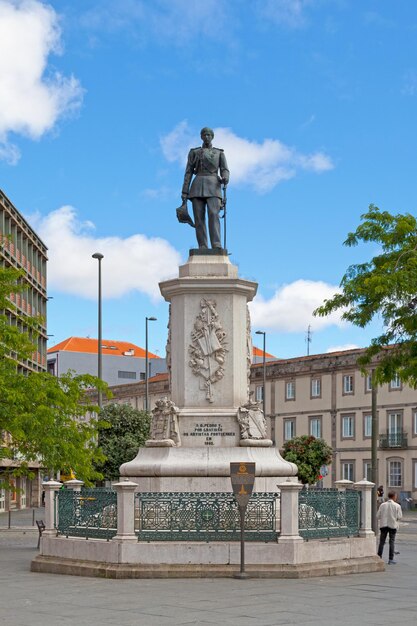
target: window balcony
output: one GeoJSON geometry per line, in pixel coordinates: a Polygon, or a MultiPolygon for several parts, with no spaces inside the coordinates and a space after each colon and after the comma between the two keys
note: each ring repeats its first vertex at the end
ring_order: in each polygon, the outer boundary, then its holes
{"type": "Polygon", "coordinates": [[[403,449],[408,447],[407,437],[407,433],[401,431],[397,433],[391,433],[381,434],[379,438],[379,447],[382,449],[392,449],[394,448],[399,449],[403,449]]]}

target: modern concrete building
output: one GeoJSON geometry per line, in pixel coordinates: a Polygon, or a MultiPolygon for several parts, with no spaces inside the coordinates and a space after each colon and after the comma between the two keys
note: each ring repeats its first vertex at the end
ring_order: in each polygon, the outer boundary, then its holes
{"type": "MultiPolygon", "coordinates": [[[[29,359],[18,363],[20,372],[41,371],[46,371],[46,344],[47,340],[46,319],[47,287],[47,249],[45,245],[28,223],[4,193],[0,189],[0,266],[5,267],[12,267],[24,270],[26,279],[26,289],[17,295],[11,294],[11,300],[15,305],[20,318],[10,309],[4,312],[9,319],[10,324],[19,326],[23,328],[25,315],[32,316],[40,316],[41,328],[38,339],[37,348],[29,359]]],[[[31,462],[29,466],[35,476],[32,480],[22,477],[16,479],[16,491],[7,491],[0,489],[0,512],[14,508],[24,508],[39,505],[41,476],[39,465],[31,462]]],[[[15,467],[16,463],[9,460],[0,459],[0,472],[6,468],[15,467]]]]}
{"type": "MultiPolygon", "coordinates": [[[[46,371],[46,352],[47,332],[46,328],[47,278],[47,249],[45,245],[28,223],[0,189],[0,264],[4,267],[13,267],[25,270],[26,280],[26,290],[16,295],[12,295],[11,298],[20,314],[32,316],[41,316],[41,330],[38,340],[37,351],[33,353],[32,358],[19,365],[22,371],[46,371]]],[[[15,314],[10,310],[6,312],[13,326],[17,323],[15,314]]]]}
{"type": "MultiPolygon", "coordinates": [[[[371,391],[370,378],[362,375],[356,362],[363,350],[357,349],[346,351],[293,358],[267,362],[266,406],[271,438],[280,449],[284,442],[292,437],[305,434],[324,438],[334,450],[333,463],[325,471],[323,487],[331,487],[336,480],[345,479],[355,481],[370,477],[371,449],[371,391]]],[[[417,391],[402,383],[397,377],[389,383],[379,387],[377,397],[379,424],[378,467],[378,484],[383,484],[386,493],[390,487],[398,492],[403,505],[407,506],[407,498],[417,499],[417,391]]],[[[144,398],[144,383],[111,387],[114,397],[110,402],[128,403],[138,408],[143,408],[144,398]]],[[[168,375],[160,374],[149,381],[150,404],[152,408],[156,399],[169,395],[169,384],[168,375]]],[[[258,399],[262,398],[263,368],[261,363],[252,365],[251,387],[258,399]]]]}
{"type": "MultiPolygon", "coordinates": [[[[102,344],[102,379],[110,385],[121,385],[135,381],[145,380],[146,362],[146,354],[144,349],[130,342],[107,340],[103,339],[102,344]]],[[[47,362],[49,373],[58,376],[71,370],[79,374],[85,374],[98,375],[98,340],[91,338],[71,337],[48,349],[47,362]]],[[[165,360],[148,351],[149,365],[149,377],[166,370],[165,360]]]]}

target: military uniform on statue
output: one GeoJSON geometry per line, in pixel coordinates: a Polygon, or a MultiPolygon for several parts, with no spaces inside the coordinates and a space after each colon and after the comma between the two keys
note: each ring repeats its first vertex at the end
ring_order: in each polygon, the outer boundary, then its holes
{"type": "Polygon", "coordinates": [[[227,186],[229,179],[229,172],[224,151],[212,146],[214,134],[212,130],[204,127],[200,133],[204,145],[200,148],[194,148],[190,150],[187,163],[182,191],[182,199],[184,204],[189,199],[192,203],[198,246],[202,249],[208,248],[208,243],[206,223],[206,207],[208,216],[209,235],[212,248],[221,248],[220,213],[222,206],[222,199],[221,184],[227,186]],[[190,188],[191,179],[194,174],[195,176],[190,188]]]}

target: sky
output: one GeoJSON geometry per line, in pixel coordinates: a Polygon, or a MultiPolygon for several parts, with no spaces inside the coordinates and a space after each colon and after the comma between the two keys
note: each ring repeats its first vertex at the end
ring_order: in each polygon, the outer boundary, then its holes
{"type": "Polygon", "coordinates": [[[367,345],[381,330],[378,319],[366,330],[343,323],[338,316],[314,318],[311,311],[336,292],[347,266],[367,260],[378,251],[370,244],[353,249],[342,246],[348,232],[355,230],[371,202],[392,213],[416,212],[417,3],[413,0],[360,0],[99,0],[0,0],[0,187],[48,246],[48,331],[51,345],[73,335],[97,337],[97,261],[90,256],[97,251],[103,253],[103,338],[145,344],[145,316],[158,318],[149,328],[149,349],[164,357],[168,306],[159,293],[158,282],[175,276],[196,243],[193,229],[176,221],[175,208],[179,206],[187,151],[201,144],[200,129],[207,125],[215,130],[213,145],[224,149],[229,165],[227,248],[242,277],[257,281],[259,291],[251,307],[253,330],[265,330],[267,351],[283,359],[307,354],[306,332],[311,328],[310,354],[367,345]]]}

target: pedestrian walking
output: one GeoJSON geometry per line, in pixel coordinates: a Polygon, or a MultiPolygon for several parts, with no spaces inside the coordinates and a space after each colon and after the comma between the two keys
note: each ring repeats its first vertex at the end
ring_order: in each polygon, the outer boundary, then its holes
{"type": "Polygon", "coordinates": [[[380,505],[377,514],[377,518],[379,522],[380,534],[380,538],[378,550],[378,555],[381,559],[387,535],[389,534],[389,557],[388,564],[397,564],[394,558],[395,550],[395,537],[399,526],[398,522],[402,517],[402,510],[400,505],[396,502],[397,498],[397,494],[393,491],[388,491],[388,500],[380,505]]]}

